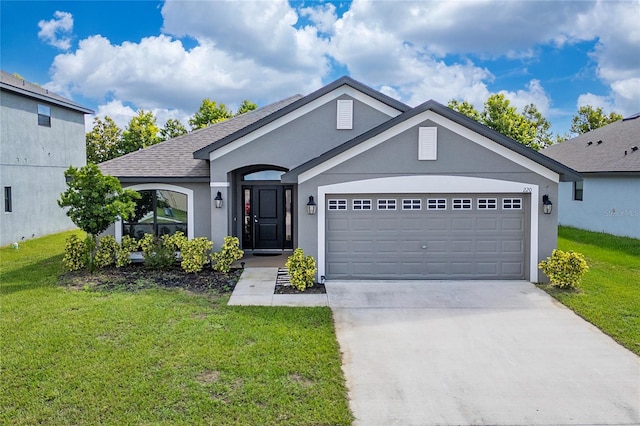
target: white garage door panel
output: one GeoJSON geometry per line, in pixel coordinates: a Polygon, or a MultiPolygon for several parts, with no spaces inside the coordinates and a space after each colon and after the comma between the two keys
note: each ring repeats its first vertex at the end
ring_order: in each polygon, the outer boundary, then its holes
{"type": "Polygon", "coordinates": [[[501,198],[523,198],[523,194],[443,195],[372,195],[339,195],[340,199],[347,199],[348,210],[327,210],[326,229],[326,274],[329,279],[523,279],[525,275],[525,241],[526,229],[525,212],[528,202],[523,202],[522,209],[512,210],[502,208],[501,198]],[[422,210],[377,210],[377,199],[395,199],[398,206],[402,206],[402,198],[422,199],[422,210]],[[428,198],[447,198],[447,210],[426,210],[428,198]],[[473,203],[471,210],[452,210],[452,198],[471,198],[473,203]],[[492,210],[478,208],[478,198],[497,198],[497,208],[492,210]],[[353,210],[353,199],[371,199],[371,210],[353,210]]]}

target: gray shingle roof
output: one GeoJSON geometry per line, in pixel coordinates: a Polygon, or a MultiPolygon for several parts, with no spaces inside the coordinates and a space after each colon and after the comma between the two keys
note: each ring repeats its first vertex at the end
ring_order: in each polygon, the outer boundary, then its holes
{"type": "Polygon", "coordinates": [[[103,173],[118,177],[124,180],[138,178],[160,180],[164,178],[194,180],[208,180],[210,173],[208,161],[203,159],[195,159],[193,153],[198,150],[213,143],[270,115],[301,98],[301,95],[296,95],[216,124],[168,140],[144,149],[101,163],[99,166],[103,173]]]}
{"type": "Polygon", "coordinates": [[[610,172],[614,173],[627,172],[640,172],[640,116],[636,115],[628,118],[591,131],[574,138],[552,146],[543,150],[543,154],[572,168],[582,173],[599,173],[610,172]]]}
{"type": "Polygon", "coordinates": [[[4,71],[0,71],[0,87],[5,90],[24,95],[34,99],[44,101],[87,114],[93,114],[94,111],[88,108],[82,106],[68,99],[58,95],[38,85],[26,81],[4,71]]]}

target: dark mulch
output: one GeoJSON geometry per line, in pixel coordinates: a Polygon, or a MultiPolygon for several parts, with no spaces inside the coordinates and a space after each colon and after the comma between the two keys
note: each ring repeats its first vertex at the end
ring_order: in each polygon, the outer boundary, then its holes
{"type": "Polygon", "coordinates": [[[186,273],[177,265],[169,269],[159,270],[145,268],[143,264],[133,264],[120,268],[110,267],[99,270],[92,274],[87,271],[68,272],[60,277],[60,284],[71,288],[101,291],[134,291],[151,288],[182,288],[189,291],[198,292],[205,292],[219,294],[227,294],[232,293],[243,269],[232,269],[228,274],[215,271],[206,267],[200,273],[186,273]]]}
{"type": "Polygon", "coordinates": [[[303,291],[298,290],[294,287],[290,285],[282,284],[277,284],[275,287],[274,294],[326,294],[326,289],[324,284],[319,283],[315,283],[312,287],[308,287],[303,291]]]}

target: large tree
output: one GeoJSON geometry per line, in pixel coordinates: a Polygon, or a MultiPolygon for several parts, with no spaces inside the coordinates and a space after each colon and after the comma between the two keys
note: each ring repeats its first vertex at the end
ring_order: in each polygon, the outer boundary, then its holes
{"type": "Polygon", "coordinates": [[[241,105],[236,114],[234,115],[240,115],[253,110],[257,109],[257,104],[254,103],[248,100],[244,100],[241,105]]]}
{"type": "Polygon", "coordinates": [[[175,119],[168,119],[163,127],[160,131],[160,136],[161,140],[167,140],[187,133],[187,129],[184,126],[179,120],[175,119]]]}
{"type": "Polygon", "coordinates": [[[590,105],[579,107],[577,114],[572,118],[571,132],[579,135],[623,119],[623,116],[612,111],[609,115],[606,115],[601,107],[595,108],[590,105]]]}
{"type": "Polygon", "coordinates": [[[524,113],[520,114],[517,110],[503,94],[493,94],[485,101],[483,112],[478,112],[470,102],[453,100],[448,103],[448,107],[453,109],[485,125],[522,144],[538,150],[554,143],[550,131],[551,124],[547,121],[533,104],[527,105],[524,109],[524,113]]]}
{"type": "Polygon", "coordinates": [[[150,111],[139,110],[137,115],[132,118],[129,123],[127,128],[123,131],[122,142],[123,154],[131,152],[154,145],[160,142],[159,131],[154,114],[150,111]]]}
{"type": "Polygon", "coordinates": [[[87,163],[97,164],[122,155],[122,131],[109,116],[105,116],[103,121],[100,117],[95,117],[93,123],[93,129],[86,134],[86,147],[87,163]]]}
{"type": "Polygon", "coordinates": [[[219,122],[225,121],[233,116],[232,112],[222,103],[218,104],[214,101],[208,98],[204,98],[200,107],[193,117],[188,120],[192,130],[197,130],[219,122]]]}

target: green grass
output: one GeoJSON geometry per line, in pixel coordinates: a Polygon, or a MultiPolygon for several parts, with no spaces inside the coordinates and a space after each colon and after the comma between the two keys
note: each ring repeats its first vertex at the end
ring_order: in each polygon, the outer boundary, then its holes
{"type": "Polygon", "coordinates": [[[114,292],[72,291],[55,285],[62,271],[61,262],[64,241],[69,232],[24,242],[17,251],[7,247],[0,249],[0,424],[149,424],[294,425],[350,424],[353,419],[348,407],[338,345],[335,338],[330,310],[325,308],[227,307],[227,297],[194,295],[180,290],[147,290],[135,293],[114,292]]]}
{"type": "Polygon", "coordinates": [[[581,283],[579,292],[561,290],[545,285],[541,287],[561,302],[633,352],[640,355],[640,240],[631,238],[611,236],[607,234],[585,231],[567,227],[560,227],[558,245],[561,250],[571,250],[584,254],[590,268],[581,283]]]}

